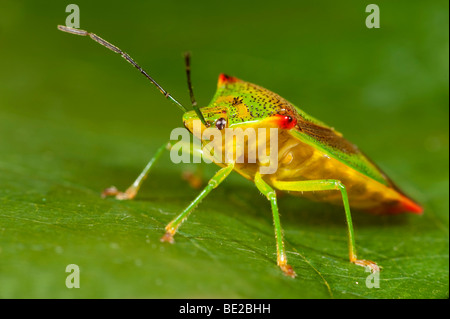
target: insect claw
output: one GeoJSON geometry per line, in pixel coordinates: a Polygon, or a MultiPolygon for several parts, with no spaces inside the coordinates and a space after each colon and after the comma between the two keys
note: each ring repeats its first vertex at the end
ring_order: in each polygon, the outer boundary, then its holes
{"type": "Polygon", "coordinates": [[[163,242],[167,242],[171,244],[173,244],[175,242],[172,234],[168,232],[167,232],[161,237],[160,241],[163,242]]]}
{"type": "Polygon", "coordinates": [[[111,186],[111,187],[104,189],[101,195],[102,198],[105,198],[111,196],[116,196],[119,192],[117,188],[115,186],[111,186]]]}
{"type": "Polygon", "coordinates": [[[116,194],[116,199],[119,200],[130,200],[134,198],[136,194],[136,192],[128,192],[128,190],[125,192],[118,192],[117,196],[116,194]]]}
{"type": "Polygon", "coordinates": [[[355,259],[357,260],[350,261],[355,264],[366,268],[369,267],[371,272],[371,273],[380,272],[380,268],[375,262],[368,260],[361,260],[355,259]]]}
{"type": "Polygon", "coordinates": [[[115,186],[110,186],[112,187],[107,188],[102,192],[101,197],[104,198],[108,197],[113,196],[118,200],[130,200],[134,198],[136,194],[137,193],[135,189],[129,189],[128,188],[126,192],[122,192],[118,190],[115,186]]]}
{"type": "Polygon", "coordinates": [[[291,265],[286,264],[284,265],[280,265],[281,270],[282,270],[285,275],[291,277],[291,278],[295,278],[297,276],[291,265]]]}

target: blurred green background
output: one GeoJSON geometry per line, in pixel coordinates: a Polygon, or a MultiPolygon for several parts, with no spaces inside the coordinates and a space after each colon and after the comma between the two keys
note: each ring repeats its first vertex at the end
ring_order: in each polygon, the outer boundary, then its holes
{"type": "MultiPolygon", "coordinates": [[[[284,228],[288,257],[298,276],[295,280],[285,277],[276,266],[276,255],[270,206],[251,183],[233,174],[198,207],[181,229],[174,246],[159,243],[165,225],[198,194],[180,177],[184,170],[194,170],[194,165],[174,165],[165,153],[135,201],[125,202],[99,198],[103,188],[113,185],[125,190],[174,128],[181,126],[181,111],[164,99],[150,83],[118,56],[90,40],[57,31],[56,25],[66,23],[65,1],[2,1],[0,10],[0,298],[448,298],[449,279],[448,98],[448,1],[376,1],[380,8],[381,29],[367,29],[365,8],[371,1],[137,1],[131,2],[79,1],[81,28],[97,33],[129,53],[177,99],[189,106],[182,52],[191,51],[194,89],[199,105],[207,105],[215,92],[218,73],[224,72],[275,91],[315,117],[338,129],[383,168],[405,191],[424,205],[425,215],[374,216],[353,211],[357,247],[360,257],[377,261],[381,265],[380,288],[366,288],[366,272],[348,262],[345,218],[342,208],[286,196],[280,199],[281,221],[284,228]],[[67,264],[80,266],[80,289],[68,289],[65,285],[67,264]]],[[[207,178],[217,169],[203,164],[207,178]]]]}

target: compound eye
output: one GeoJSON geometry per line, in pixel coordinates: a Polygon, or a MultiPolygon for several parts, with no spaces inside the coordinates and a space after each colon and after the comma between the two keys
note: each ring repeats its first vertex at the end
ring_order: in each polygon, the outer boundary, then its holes
{"type": "Polygon", "coordinates": [[[216,121],[215,125],[217,129],[222,130],[225,128],[227,123],[225,119],[224,118],[220,118],[216,121]]]}

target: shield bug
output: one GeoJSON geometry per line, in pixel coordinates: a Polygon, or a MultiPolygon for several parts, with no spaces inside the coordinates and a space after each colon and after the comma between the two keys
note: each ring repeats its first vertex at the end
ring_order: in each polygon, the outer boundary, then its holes
{"type": "MultiPolygon", "coordinates": [[[[183,124],[192,134],[201,140],[201,147],[211,141],[203,138],[205,130],[213,130],[221,143],[217,143],[232,157],[224,160],[222,152],[212,154],[209,149],[195,147],[190,150],[210,157],[212,161],[222,167],[208,182],[206,186],[196,198],[175,218],[166,226],[161,241],[174,243],[173,237],[181,224],[201,201],[233,171],[254,182],[256,186],[271,204],[274,223],[278,265],[285,274],[292,277],[297,276],[287,261],[278,209],[276,191],[284,191],[294,195],[334,204],[343,205],[348,226],[349,258],[352,263],[369,268],[374,272],[379,270],[378,264],[369,260],[357,259],[354,233],[350,208],[379,213],[394,214],[405,212],[420,214],[423,210],[421,206],[405,194],[369,159],[352,143],[346,140],[339,132],[307,114],[280,96],[257,85],[223,74],[219,76],[217,90],[209,106],[198,108],[193,93],[190,75],[190,59],[188,53],[185,57],[187,79],[193,110],[189,111],[165,90],[125,52],[95,34],[86,31],[58,25],[59,30],[77,35],[88,36],[98,43],[119,54],[136,68],[159,89],[162,94],[178,106],[184,113],[183,124]],[[249,128],[260,130],[276,129],[277,151],[275,155],[277,166],[275,171],[267,174],[262,174],[260,169],[268,164],[259,152],[253,162],[244,156],[244,161],[236,161],[238,149],[255,147],[261,145],[268,149],[268,137],[264,134],[258,134],[256,139],[244,139],[242,144],[223,142],[224,131],[249,128]]],[[[133,199],[155,162],[165,150],[172,147],[174,143],[170,142],[161,146],[132,185],[124,192],[120,192],[114,186],[105,190],[103,196],[113,196],[120,200],[133,199]]]]}

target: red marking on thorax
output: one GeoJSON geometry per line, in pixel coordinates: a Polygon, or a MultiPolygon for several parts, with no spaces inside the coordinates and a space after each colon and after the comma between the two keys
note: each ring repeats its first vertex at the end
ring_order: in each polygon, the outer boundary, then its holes
{"type": "Polygon", "coordinates": [[[294,118],[288,115],[275,115],[273,118],[273,119],[277,124],[278,127],[282,129],[287,129],[289,130],[295,127],[297,123],[297,120],[294,118]]]}
{"type": "Polygon", "coordinates": [[[219,84],[232,83],[237,81],[237,78],[221,73],[219,76],[218,82],[219,84]]]}

